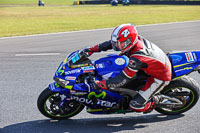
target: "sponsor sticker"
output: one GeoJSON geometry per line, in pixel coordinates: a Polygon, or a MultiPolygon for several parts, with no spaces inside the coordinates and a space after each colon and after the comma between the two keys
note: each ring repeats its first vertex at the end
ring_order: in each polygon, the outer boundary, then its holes
{"type": "Polygon", "coordinates": [[[192,53],[193,52],[187,52],[189,53],[185,53],[187,61],[190,62],[194,61],[194,57],[192,53]]]}
{"type": "MultiPolygon", "coordinates": [[[[87,104],[92,105],[94,104],[92,100],[87,98],[75,96],[71,96],[71,98],[70,96],[71,100],[75,100],[80,102],[83,103],[87,104]]],[[[97,105],[99,105],[105,107],[112,107],[117,104],[116,102],[112,102],[101,100],[98,99],[97,105]]]]}
{"type": "Polygon", "coordinates": [[[125,60],[122,58],[117,58],[115,61],[116,64],[119,65],[124,65],[125,64],[125,60]]]}
{"type": "Polygon", "coordinates": [[[83,71],[83,73],[89,73],[94,71],[92,70],[87,70],[83,71]]]}
{"type": "Polygon", "coordinates": [[[70,76],[66,76],[65,79],[68,80],[75,80],[76,78],[77,77],[70,76]]]}
{"type": "Polygon", "coordinates": [[[93,66],[89,66],[85,67],[81,67],[81,69],[85,71],[90,70],[94,70],[96,68],[93,66]]]}
{"type": "Polygon", "coordinates": [[[77,69],[73,70],[65,72],[65,75],[73,74],[78,73],[80,73],[81,69],[77,69]]]}
{"type": "Polygon", "coordinates": [[[178,72],[186,70],[192,70],[194,68],[190,67],[188,67],[174,71],[177,72],[178,72]]]}
{"type": "Polygon", "coordinates": [[[100,63],[102,64],[96,64],[96,68],[104,68],[104,64],[100,63]]]}
{"type": "Polygon", "coordinates": [[[73,63],[77,62],[80,58],[78,52],[77,55],[76,53],[74,57],[72,57],[72,61],[73,63]]]}
{"type": "Polygon", "coordinates": [[[73,65],[72,64],[71,68],[75,68],[82,67],[90,65],[86,63],[86,64],[73,65]]]}
{"type": "Polygon", "coordinates": [[[76,93],[76,90],[70,90],[70,93],[76,93]]]}

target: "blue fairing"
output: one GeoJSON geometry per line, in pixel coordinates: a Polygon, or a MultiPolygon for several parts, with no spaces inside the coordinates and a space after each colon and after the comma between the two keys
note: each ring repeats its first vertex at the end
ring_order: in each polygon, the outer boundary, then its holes
{"type": "Polygon", "coordinates": [[[80,102],[88,107],[95,109],[98,108],[107,107],[109,108],[117,104],[121,101],[122,101],[122,96],[118,94],[108,91],[99,91],[93,90],[89,84],[81,83],[76,83],[77,78],[81,75],[96,70],[98,74],[96,75],[96,79],[102,79],[102,75],[103,76],[108,73],[112,72],[112,77],[120,73],[125,66],[127,66],[128,62],[128,58],[125,56],[110,55],[95,62],[94,65],[87,66],[83,66],[81,65],[80,67],[72,68],[68,67],[67,60],[72,60],[72,62],[76,62],[78,59],[77,52],[76,52],[71,53],[63,62],[62,61],[56,72],[54,76],[54,79],[61,79],[61,81],[67,81],[67,83],[64,88],[59,85],[60,84],[55,82],[50,84],[49,87],[50,90],[55,92],[64,93],[67,97],[75,100],[80,102]],[[91,100],[89,97],[91,96],[94,95],[98,97],[98,100],[97,105],[93,105],[91,100]]]}
{"type": "Polygon", "coordinates": [[[57,85],[56,84],[54,81],[53,83],[49,84],[49,89],[54,92],[65,93],[69,93],[70,92],[69,89],[64,89],[57,85]]]}
{"type": "Polygon", "coordinates": [[[173,53],[169,54],[169,57],[171,61],[173,70],[173,77],[171,78],[181,77],[179,76],[185,75],[189,73],[195,69],[195,68],[199,66],[200,62],[200,51],[194,51],[190,52],[185,52],[173,53]]]}
{"type": "Polygon", "coordinates": [[[96,61],[95,62],[96,71],[97,71],[99,77],[103,77],[101,78],[104,79],[117,76],[128,64],[129,60],[130,59],[126,56],[110,55],[107,55],[109,56],[100,59],[96,61]]]}
{"type": "MultiPolygon", "coordinates": [[[[84,64],[73,66],[68,65],[69,61],[73,63],[78,62],[81,57],[80,51],[75,51],[68,56],[60,65],[57,70],[54,76],[54,80],[57,82],[54,82],[49,85],[49,89],[52,91],[61,93],[67,95],[65,96],[69,99],[75,100],[83,104],[88,107],[88,112],[97,114],[105,113],[104,109],[113,107],[117,105],[122,102],[123,98],[120,94],[106,90],[102,91],[93,90],[91,87],[92,80],[90,78],[92,73],[95,77],[96,80],[106,80],[112,77],[114,77],[121,73],[124,68],[128,65],[129,60],[128,56],[108,55],[105,57],[95,61],[94,63],[88,64],[84,64]],[[94,106],[91,97],[96,96],[98,100],[94,106]],[[90,79],[87,82],[83,81],[83,75],[90,79]],[[80,83],[78,79],[82,80],[80,83]]],[[[167,54],[172,64],[173,75],[173,79],[189,73],[199,66],[200,62],[200,51],[195,51],[191,52],[185,52],[173,53],[167,54]]]]}

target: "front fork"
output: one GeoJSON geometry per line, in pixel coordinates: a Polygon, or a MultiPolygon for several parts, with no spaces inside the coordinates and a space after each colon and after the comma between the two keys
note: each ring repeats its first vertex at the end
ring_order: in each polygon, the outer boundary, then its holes
{"type": "Polygon", "coordinates": [[[66,102],[71,100],[69,95],[65,95],[68,94],[70,94],[70,90],[68,89],[64,89],[59,86],[59,84],[58,86],[56,82],[52,82],[54,83],[49,84],[49,89],[54,92],[57,92],[61,95],[59,95],[61,99],[61,101],[58,106],[60,107],[58,108],[62,108],[65,104],[66,102]]]}

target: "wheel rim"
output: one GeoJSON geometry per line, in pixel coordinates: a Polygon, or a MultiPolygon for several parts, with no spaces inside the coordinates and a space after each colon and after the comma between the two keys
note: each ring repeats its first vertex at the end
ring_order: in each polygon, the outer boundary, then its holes
{"type": "Polygon", "coordinates": [[[182,90],[180,91],[185,91],[189,92],[189,96],[179,96],[175,97],[177,98],[181,101],[182,101],[183,104],[178,107],[174,108],[159,108],[166,112],[172,112],[172,113],[176,112],[180,112],[187,109],[187,108],[191,106],[191,105],[194,101],[195,96],[194,92],[190,89],[185,87],[177,87],[175,88],[171,88],[166,90],[164,93],[173,92],[175,92],[179,90],[179,91],[182,90]]]}
{"type": "Polygon", "coordinates": [[[73,115],[81,108],[81,104],[73,100],[69,101],[63,105],[62,104],[62,108],[58,106],[62,102],[61,98],[62,99],[60,94],[58,93],[54,93],[56,94],[53,94],[47,98],[47,99],[44,103],[44,109],[47,114],[53,117],[58,117],[60,118],[65,117],[69,117],[73,115]]]}

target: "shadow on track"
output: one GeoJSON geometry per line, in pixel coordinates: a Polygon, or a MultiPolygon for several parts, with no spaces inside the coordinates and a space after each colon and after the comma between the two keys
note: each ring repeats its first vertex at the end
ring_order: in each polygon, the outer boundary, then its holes
{"type": "Polygon", "coordinates": [[[62,121],[49,120],[41,120],[25,122],[7,126],[1,129],[0,130],[1,133],[63,133],[67,132],[72,133],[103,133],[107,133],[123,131],[130,130],[135,130],[149,126],[146,124],[150,123],[154,123],[158,122],[167,121],[180,118],[184,116],[183,114],[174,116],[166,116],[158,114],[154,114],[152,115],[137,116],[127,117],[122,117],[102,118],[96,118],[70,119],[62,121]]]}

